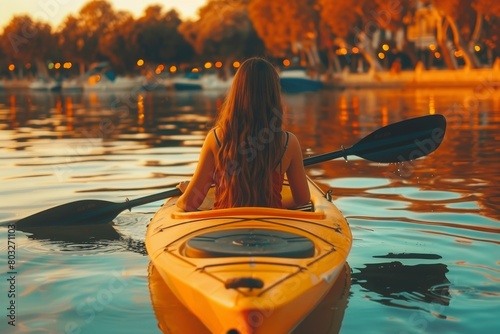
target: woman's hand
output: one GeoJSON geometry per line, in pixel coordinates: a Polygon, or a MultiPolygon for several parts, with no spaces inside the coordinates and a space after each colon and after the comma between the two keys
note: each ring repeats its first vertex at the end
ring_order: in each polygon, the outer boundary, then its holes
{"type": "Polygon", "coordinates": [[[179,183],[176,187],[178,189],[183,193],[184,193],[189,183],[189,181],[183,181],[179,183]]]}

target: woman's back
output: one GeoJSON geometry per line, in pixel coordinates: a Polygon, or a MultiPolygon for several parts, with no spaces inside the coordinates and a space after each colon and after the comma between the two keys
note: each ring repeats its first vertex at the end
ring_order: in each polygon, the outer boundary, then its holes
{"type": "Polygon", "coordinates": [[[279,76],[273,65],[261,58],[250,58],[242,63],[235,76],[230,90],[219,112],[214,129],[207,137],[201,151],[200,160],[192,180],[176,205],[186,210],[195,210],[200,205],[213,182],[216,186],[216,208],[229,207],[254,206],[282,207],[280,190],[285,173],[290,184],[296,206],[304,204],[309,200],[309,191],[302,160],[300,145],[296,137],[283,131],[283,109],[279,76]]]}
{"type": "MultiPolygon", "coordinates": [[[[283,168],[284,163],[283,159],[287,149],[290,136],[289,132],[283,132],[284,139],[284,143],[280,157],[276,166],[270,171],[271,181],[271,188],[267,190],[272,192],[269,203],[261,200],[267,196],[257,195],[257,202],[249,202],[245,203],[245,206],[261,206],[279,208],[283,208],[281,193],[286,169],[283,168]]],[[[224,173],[220,168],[216,168],[214,173],[215,195],[215,200],[213,208],[216,209],[227,208],[236,206],[233,202],[224,201],[220,195],[226,191],[221,182],[221,178],[224,173]]],[[[213,129],[213,134],[216,140],[219,150],[221,146],[221,139],[218,137],[222,135],[217,133],[217,129],[213,129]]],[[[285,161],[286,165],[287,167],[289,165],[289,161],[285,161]]],[[[257,191],[259,191],[260,187],[256,187],[257,191]]]]}

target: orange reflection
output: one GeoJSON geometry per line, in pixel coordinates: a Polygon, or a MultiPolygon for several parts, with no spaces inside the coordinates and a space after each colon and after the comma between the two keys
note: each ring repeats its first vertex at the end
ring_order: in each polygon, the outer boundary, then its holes
{"type": "Polygon", "coordinates": [[[62,115],[63,112],[62,103],[61,99],[58,98],[55,103],[56,104],[55,106],[55,110],[57,115],[62,115]]]}
{"type": "Polygon", "coordinates": [[[144,109],[144,96],[139,94],[137,100],[138,116],[138,132],[143,133],[145,132],[144,125],[145,112],[144,109]]]}
{"type": "Polygon", "coordinates": [[[99,106],[100,102],[96,92],[91,92],[89,95],[89,102],[90,106],[95,107],[99,106]]]}
{"type": "Polygon", "coordinates": [[[9,100],[11,115],[11,121],[14,128],[15,128],[17,124],[16,119],[17,115],[16,100],[16,99],[15,95],[10,95],[9,100]]]}
{"type": "Polygon", "coordinates": [[[68,131],[72,131],[74,130],[74,126],[73,121],[74,123],[73,116],[73,103],[72,98],[71,96],[67,96],[65,101],[66,113],[67,129],[68,131]]]}
{"type": "Polygon", "coordinates": [[[343,127],[346,125],[349,119],[348,112],[348,105],[346,96],[342,96],[339,101],[340,113],[339,117],[340,123],[343,127]]]}
{"type": "Polygon", "coordinates": [[[430,95],[429,100],[429,114],[434,114],[436,113],[435,100],[434,96],[432,95],[430,95]]]}
{"type": "Polygon", "coordinates": [[[388,107],[389,106],[385,105],[381,107],[382,121],[382,126],[388,125],[388,107]]]}

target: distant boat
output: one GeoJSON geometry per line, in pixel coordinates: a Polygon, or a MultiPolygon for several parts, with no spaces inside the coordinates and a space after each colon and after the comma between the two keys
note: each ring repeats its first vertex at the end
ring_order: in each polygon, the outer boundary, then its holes
{"type": "Polygon", "coordinates": [[[62,87],[61,87],[63,91],[82,91],[83,89],[83,83],[81,78],[70,78],[72,79],[67,79],[63,80],[62,85],[62,87]]]}
{"type": "Polygon", "coordinates": [[[187,73],[184,77],[180,77],[173,79],[172,84],[175,90],[223,90],[227,89],[231,86],[232,82],[232,78],[225,80],[220,79],[216,74],[209,74],[191,73],[187,73]]]}
{"type": "Polygon", "coordinates": [[[83,89],[86,91],[107,91],[126,90],[130,90],[142,86],[144,81],[143,78],[139,77],[130,78],[128,77],[117,77],[113,80],[111,80],[105,76],[96,75],[83,83],[83,89]]]}
{"type": "Polygon", "coordinates": [[[143,87],[146,91],[161,90],[169,89],[173,87],[173,79],[171,75],[169,74],[163,74],[161,75],[156,75],[152,77],[146,79],[143,84],[143,87]]]}
{"type": "Polygon", "coordinates": [[[280,74],[280,81],[283,92],[288,93],[295,93],[307,91],[316,91],[322,89],[324,85],[322,81],[318,79],[313,78],[308,75],[305,69],[301,68],[297,68],[293,69],[289,69],[283,70],[280,74]]]}
{"type": "Polygon", "coordinates": [[[41,76],[36,78],[36,79],[29,83],[28,88],[32,90],[39,91],[57,91],[61,90],[61,82],[51,78],[41,76]]]}
{"type": "Polygon", "coordinates": [[[65,88],[77,89],[80,85],[86,91],[106,91],[129,90],[140,87],[144,84],[145,80],[143,77],[130,77],[116,76],[116,75],[109,62],[100,62],[92,65],[89,70],[80,77],[66,83],[65,88]]]}

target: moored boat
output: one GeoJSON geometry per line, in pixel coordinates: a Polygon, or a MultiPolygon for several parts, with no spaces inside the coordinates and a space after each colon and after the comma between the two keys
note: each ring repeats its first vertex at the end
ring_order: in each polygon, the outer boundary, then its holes
{"type": "MultiPolygon", "coordinates": [[[[184,212],[175,206],[176,198],[171,199],[156,213],[148,227],[146,235],[146,246],[151,262],[176,297],[191,312],[213,333],[286,333],[297,327],[330,290],[342,271],[352,244],[352,238],[349,226],[342,214],[315,183],[310,180],[311,204],[306,211],[255,207],[210,210],[214,191],[210,191],[200,211],[184,212]]],[[[284,202],[292,196],[289,186],[284,184],[282,193],[284,202]]]]}
{"type": "Polygon", "coordinates": [[[285,93],[298,93],[308,91],[317,91],[323,88],[324,86],[323,82],[320,80],[312,77],[307,73],[305,69],[299,69],[289,69],[283,70],[280,74],[280,82],[282,89],[285,93]]]}
{"type": "Polygon", "coordinates": [[[61,82],[47,77],[38,77],[30,83],[28,87],[29,89],[37,91],[59,91],[61,88],[61,82]]]}
{"type": "Polygon", "coordinates": [[[212,73],[205,74],[196,72],[191,72],[182,77],[177,77],[172,80],[172,85],[174,89],[179,91],[192,90],[225,90],[229,89],[232,83],[232,78],[224,80],[218,77],[216,74],[212,73]]]}

